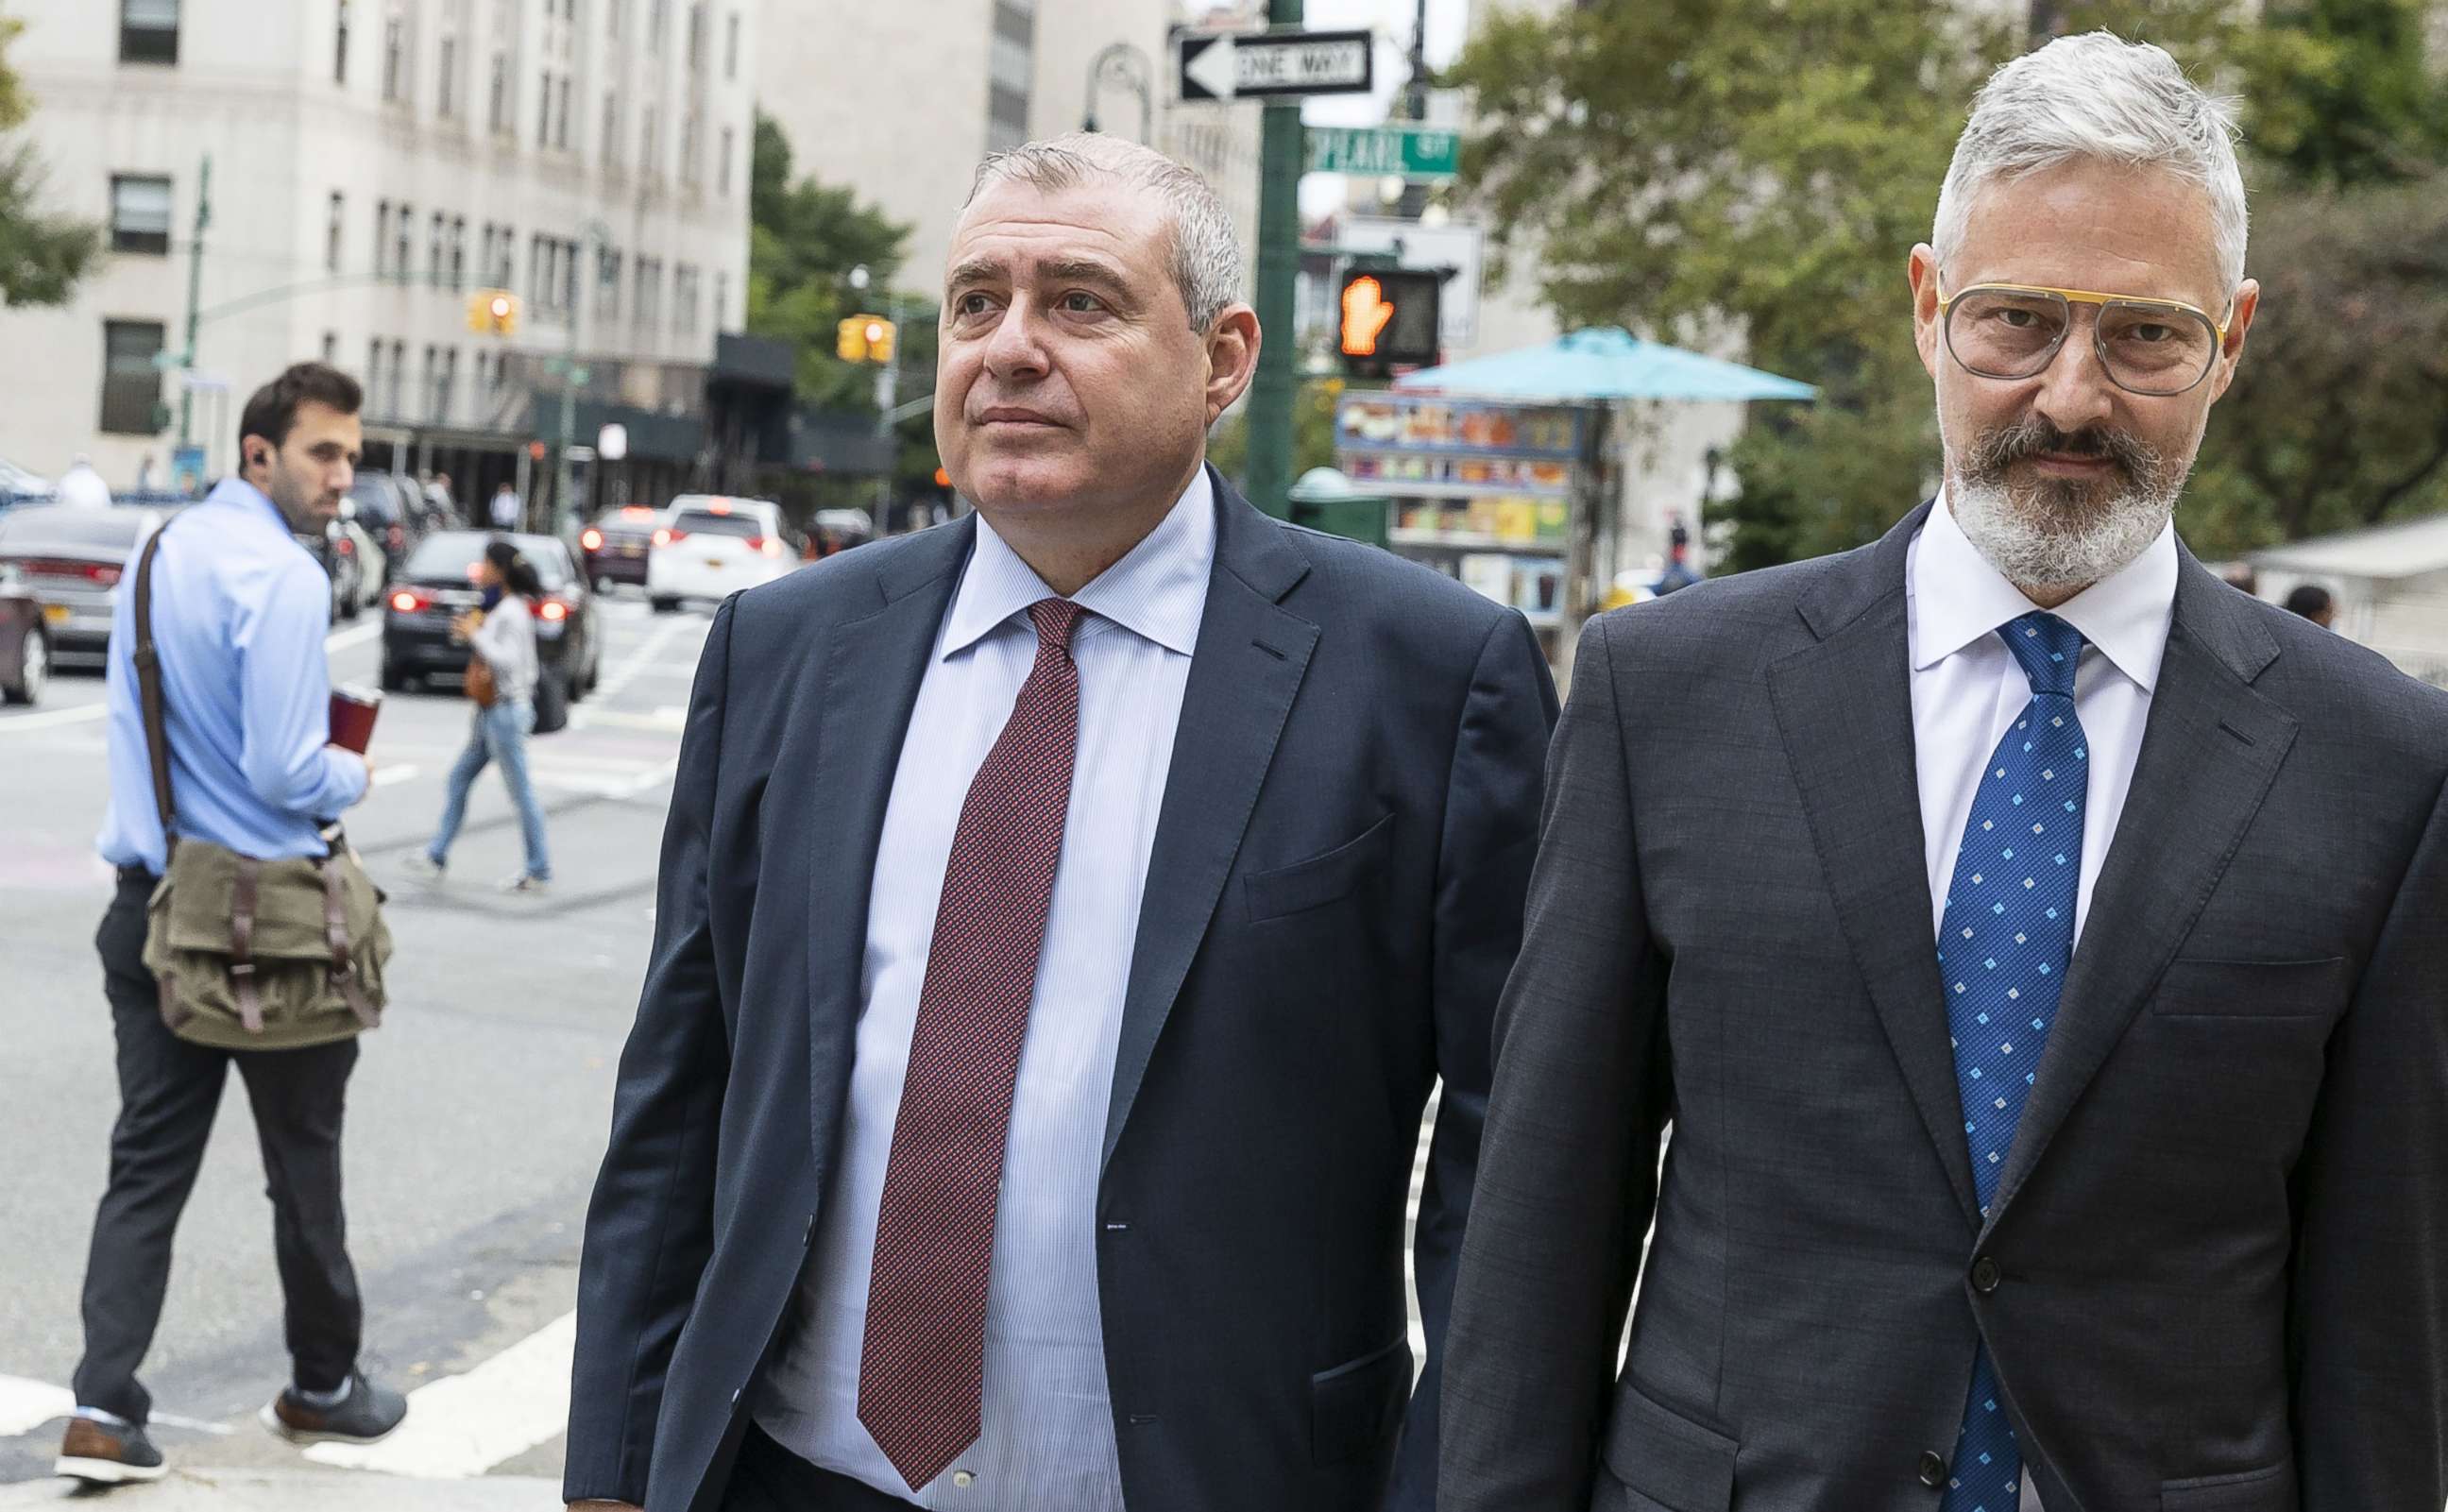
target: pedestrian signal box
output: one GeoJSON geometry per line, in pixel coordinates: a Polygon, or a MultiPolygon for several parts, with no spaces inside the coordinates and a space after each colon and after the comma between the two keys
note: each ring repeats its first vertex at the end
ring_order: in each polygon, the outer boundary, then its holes
{"type": "Polygon", "coordinates": [[[892,362],[896,329],[893,322],[878,316],[861,314],[843,318],[837,328],[837,355],[844,361],[888,363],[892,362]]]}
{"type": "Polygon", "coordinates": [[[1340,294],[1338,326],[1339,347],[1348,372],[1378,375],[1396,366],[1434,365],[1439,355],[1440,296],[1444,274],[1434,270],[1357,268],[1346,273],[1340,294]]]}
{"type": "Polygon", "coordinates": [[[516,296],[506,290],[479,290],[470,297],[468,309],[468,327],[472,332],[502,336],[513,335],[519,327],[520,302],[516,296]]]}

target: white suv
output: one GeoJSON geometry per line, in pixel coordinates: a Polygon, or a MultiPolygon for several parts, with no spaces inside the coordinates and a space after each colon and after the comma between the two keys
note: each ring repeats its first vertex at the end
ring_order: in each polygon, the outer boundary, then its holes
{"type": "Polygon", "coordinates": [[[701,495],[683,495],[675,499],[653,536],[647,561],[646,588],[655,611],[667,613],[688,599],[719,600],[734,591],[777,579],[801,565],[784,538],[781,507],[772,501],[701,495]]]}

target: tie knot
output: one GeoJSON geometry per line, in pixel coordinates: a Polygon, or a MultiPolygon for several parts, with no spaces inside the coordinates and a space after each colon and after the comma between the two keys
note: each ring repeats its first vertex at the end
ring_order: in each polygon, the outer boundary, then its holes
{"type": "Polygon", "coordinates": [[[1041,650],[1051,648],[1067,651],[1070,639],[1085,610],[1081,604],[1066,599],[1049,598],[1029,605],[1028,612],[1038,633],[1041,650]]]}
{"type": "Polygon", "coordinates": [[[2084,639],[2077,629],[2054,614],[2036,612],[2014,619],[1999,632],[2025,674],[2035,696],[2073,696],[2084,639]]]}

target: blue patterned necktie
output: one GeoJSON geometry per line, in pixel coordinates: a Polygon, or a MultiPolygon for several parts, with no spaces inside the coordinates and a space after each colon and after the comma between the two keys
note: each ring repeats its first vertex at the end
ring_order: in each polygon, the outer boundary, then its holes
{"type": "MultiPolygon", "coordinates": [[[[1939,950],[1966,1132],[1981,1213],[1989,1211],[2053,1023],[2073,951],[2084,820],[2088,751],[2073,699],[2083,638],[2056,615],[2032,612],[1998,631],[2029,680],[2033,698],[1998,744],[1981,775],[1943,909],[1939,950]]],[[[2022,1461],[1984,1346],[1976,1349],[1970,1394],[1941,1512],[2017,1512],[2022,1461]]]]}

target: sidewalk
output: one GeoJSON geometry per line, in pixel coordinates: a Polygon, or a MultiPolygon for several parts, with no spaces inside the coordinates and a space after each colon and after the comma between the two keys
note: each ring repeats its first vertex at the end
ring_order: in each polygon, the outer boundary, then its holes
{"type": "Polygon", "coordinates": [[[526,1477],[478,1477],[451,1480],[411,1480],[375,1473],[320,1469],[218,1469],[197,1467],[175,1470],[163,1482],[91,1493],[64,1479],[0,1486],[0,1510],[73,1504],[99,1512],[556,1512],[562,1505],[559,1481],[526,1477]]]}

